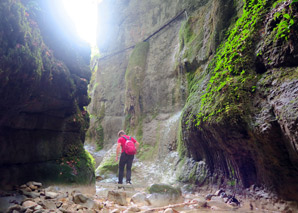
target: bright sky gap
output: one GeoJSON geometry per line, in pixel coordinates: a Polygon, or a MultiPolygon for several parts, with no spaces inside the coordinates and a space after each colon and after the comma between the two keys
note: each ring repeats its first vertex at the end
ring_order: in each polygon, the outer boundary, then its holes
{"type": "Polygon", "coordinates": [[[96,44],[96,39],[97,17],[97,4],[98,0],[62,0],[67,13],[74,23],[77,32],[80,37],[84,40],[90,44],[90,46],[95,46],[96,44]]]}

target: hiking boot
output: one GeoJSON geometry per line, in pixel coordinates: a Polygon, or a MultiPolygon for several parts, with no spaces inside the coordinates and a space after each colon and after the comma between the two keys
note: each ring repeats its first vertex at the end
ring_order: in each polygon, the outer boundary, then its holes
{"type": "Polygon", "coordinates": [[[127,181],[126,184],[131,185],[132,184],[131,181],[127,181]]]}
{"type": "Polygon", "coordinates": [[[124,188],[122,183],[118,183],[118,189],[123,189],[124,188]]]}

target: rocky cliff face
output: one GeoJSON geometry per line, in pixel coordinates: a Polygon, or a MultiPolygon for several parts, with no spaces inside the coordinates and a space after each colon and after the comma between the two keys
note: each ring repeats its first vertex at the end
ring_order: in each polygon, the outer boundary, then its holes
{"type": "Polygon", "coordinates": [[[85,132],[88,127],[88,115],[83,107],[89,103],[87,92],[87,85],[90,78],[89,63],[90,52],[89,47],[78,39],[73,37],[73,31],[66,29],[67,23],[61,19],[61,11],[53,10],[58,1],[18,1],[6,0],[0,2],[0,13],[2,18],[0,22],[0,61],[0,95],[1,99],[0,106],[0,187],[23,183],[29,180],[35,180],[45,182],[76,182],[89,183],[93,178],[93,171],[88,154],[84,151],[83,147],[85,132]]]}
{"type": "Polygon", "coordinates": [[[99,45],[105,57],[98,60],[97,72],[91,85],[92,103],[88,106],[93,116],[88,134],[102,146],[108,146],[116,141],[118,130],[124,128],[141,142],[140,159],[162,159],[170,152],[178,151],[181,159],[176,170],[181,172],[178,180],[202,186],[208,184],[220,187],[245,188],[254,185],[261,185],[269,188],[285,198],[297,200],[297,131],[297,35],[297,4],[290,1],[214,1],[210,0],[186,1],[139,1],[104,1],[105,7],[112,10],[108,20],[113,24],[105,29],[109,36],[104,44],[101,39],[99,45]],[[182,111],[181,120],[170,125],[170,132],[167,125],[174,113],[182,111]],[[164,25],[183,10],[182,14],[167,26],[164,25]],[[165,27],[155,35],[146,39],[163,26],[165,27]],[[119,51],[134,46],[124,51],[119,51]]]}

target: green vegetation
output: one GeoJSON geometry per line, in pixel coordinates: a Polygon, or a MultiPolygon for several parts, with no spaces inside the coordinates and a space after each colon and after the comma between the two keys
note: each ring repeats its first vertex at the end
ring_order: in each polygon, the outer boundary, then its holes
{"type": "Polygon", "coordinates": [[[97,151],[103,149],[104,143],[104,129],[102,125],[102,122],[105,115],[105,105],[103,102],[99,111],[98,115],[96,115],[96,120],[95,125],[97,125],[96,130],[95,128],[96,133],[96,137],[95,135],[96,141],[97,151]]]}
{"type": "Polygon", "coordinates": [[[245,105],[247,100],[251,95],[252,90],[251,89],[255,84],[257,79],[251,66],[254,64],[252,55],[254,54],[252,46],[254,46],[254,40],[257,35],[257,30],[268,7],[266,0],[259,0],[257,1],[245,1],[245,3],[242,16],[237,21],[232,29],[228,33],[228,38],[218,49],[217,53],[208,68],[211,73],[211,76],[206,89],[201,98],[201,102],[200,111],[197,115],[196,121],[198,126],[202,122],[209,122],[214,121],[219,122],[226,117],[229,117],[231,122],[235,121],[243,116],[246,109],[245,105]]]}
{"type": "Polygon", "coordinates": [[[187,49],[188,50],[184,52],[183,57],[188,59],[191,62],[195,59],[196,53],[200,50],[203,45],[203,36],[204,31],[203,30],[199,31],[201,33],[197,34],[196,30],[195,32],[196,27],[195,23],[199,23],[202,18],[199,13],[198,15],[193,16],[188,18],[189,19],[183,22],[179,32],[180,46],[180,52],[186,45],[187,49]]]}
{"type": "Polygon", "coordinates": [[[149,42],[141,42],[136,45],[130,57],[127,69],[125,74],[126,90],[126,94],[125,111],[127,115],[125,124],[126,130],[129,126],[129,132],[137,126],[140,120],[141,112],[141,105],[140,94],[143,86],[143,82],[145,75],[145,71],[148,51],[149,49],[149,42]]]}
{"type": "MultiPolygon", "coordinates": [[[[229,118],[229,123],[238,122],[236,121],[244,117],[248,109],[247,104],[256,89],[256,84],[258,77],[254,69],[254,60],[255,56],[254,49],[256,39],[259,37],[259,30],[263,23],[265,14],[271,9],[273,2],[265,0],[254,0],[252,1],[245,1],[242,15],[227,33],[226,41],[221,44],[217,50],[216,54],[212,60],[208,67],[209,81],[200,98],[200,102],[196,114],[188,116],[190,122],[195,119],[197,127],[203,122],[220,122],[229,118]]],[[[198,90],[201,90],[199,82],[205,78],[199,71],[195,71],[188,74],[189,95],[188,102],[193,96],[197,96],[198,90]]],[[[182,27],[180,33],[182,45],[192,43],[195,39],[192,28],[193,23],[192,18],[190,18],[182,27]]],[[[287,26],[281,21],[277,26],[277,32],[275,32],[277,37],[283,37],[287,38],[286,34],[290,31],[293,24],[293,20],[291,15],[284,14],[281,16],[276,16],[287,20],[289,24],[287,26]]]]}
{"type": "Polygon", "coordinates": [[[284,1],[278,0],[273,6],[273,8],[278,8],[279,4],[280,5],[281,9],[282,10],[278,10],[278,12],[274,13],[274,21],[278,22],[277,23],[276,26],[273,31],[275,35],[274,41],[276,41],[279,39],[283,38],[286,40],[288,40],[289,35],[293,27],[295,22],[297,23],[297,16],[295,19],[295,14],[293,14],[292,5],[293,4],[298,2],[295,0],[293,0],[289,8],[284,7],[281,7],[281,6],[284,6],[280,3],[286,2],[284,1]]]}
{"type": "Polygon", "coordinates": [[[116,156],[115,152],[114,154],[111,154],[111,156],[103,161],[100,165],[96,170],[96,173],[100,173],[98,174],[102,175],[110,172],[117,173],[118,169],[118,162],[115,161],[116,156]]]}
{"type": "Polygon", "coordinates": [[[178,195],[178,197],[182,193],[180,188],[176,188],[166,184],[155,184],[151,185],[148,189],[149,193],[152,194],[156,193],[163,194],[167,194],[178,195]]]}
{"type": "MultiPolygon", "coordinates": [[[[179,128],[178,130],[177,141],[178,145],[177,146],[177,150],[180,158],[183,158],[185,155],[187,150],[182,137],[182,125],[180,124],[178,128],[179,128]]],[[[181,124],[181,121],[180,122],[181,124]]]]}
{"type": "MultiPolygon", "coordinates": [[[[58,181],[64,182],[77,183],[89,183],[90,179],[90,177],[84,172],[82,171],[87,171],[91,174],[94,174],[95,166],[95,161],[91,154],[86,150],[85,151],[82,145],[68,144],[65,148],[64,153],[65,151],[65,155],[58,161],[59,165],[59,176],[58,181]]],[[[94,182],[94,178],[93,176],[93,180],[94,182]]]]}

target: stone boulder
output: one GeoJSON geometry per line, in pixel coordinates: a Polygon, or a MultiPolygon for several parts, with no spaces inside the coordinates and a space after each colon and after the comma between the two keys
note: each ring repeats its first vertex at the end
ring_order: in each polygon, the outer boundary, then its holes
{"type": "Polygon", "coordinates": [[[145,193],[139,192],[132,196],[131,201],[132,202],[137,205],[140,206],[146,206],[150,205],[150,203],[148,199],[147,198],[147,194],[145,193]]]}
{"type": "Polygon", "coordinates": [[[183,202],[183,199],[181,189],[179,188],[174,187],[170,185],[164,184],[152,184],[148,189],[149,193],[150,193],[147,197],[148,200],[152,206],[163,206],[167,205],[172,204],[183,202]]]}
{"type": "Polygon", "coordinates": [[[109,191],[107,197],[107,198],[109,201],[113,201],[118,204],[123,206],[126,205],[127,205],[127,199],[126,201],[127,196],[126,192],[118,191],[109,191]]]}
{"type": "Polygon", "coordinates": [[[95,201],[89,198],[83,194],[79,193],[75,193],[73,196],[73,202],[76,204],[78,204],[82,206],[83,207],[90,209],[99,209],[100,207],[95,201]]]}

